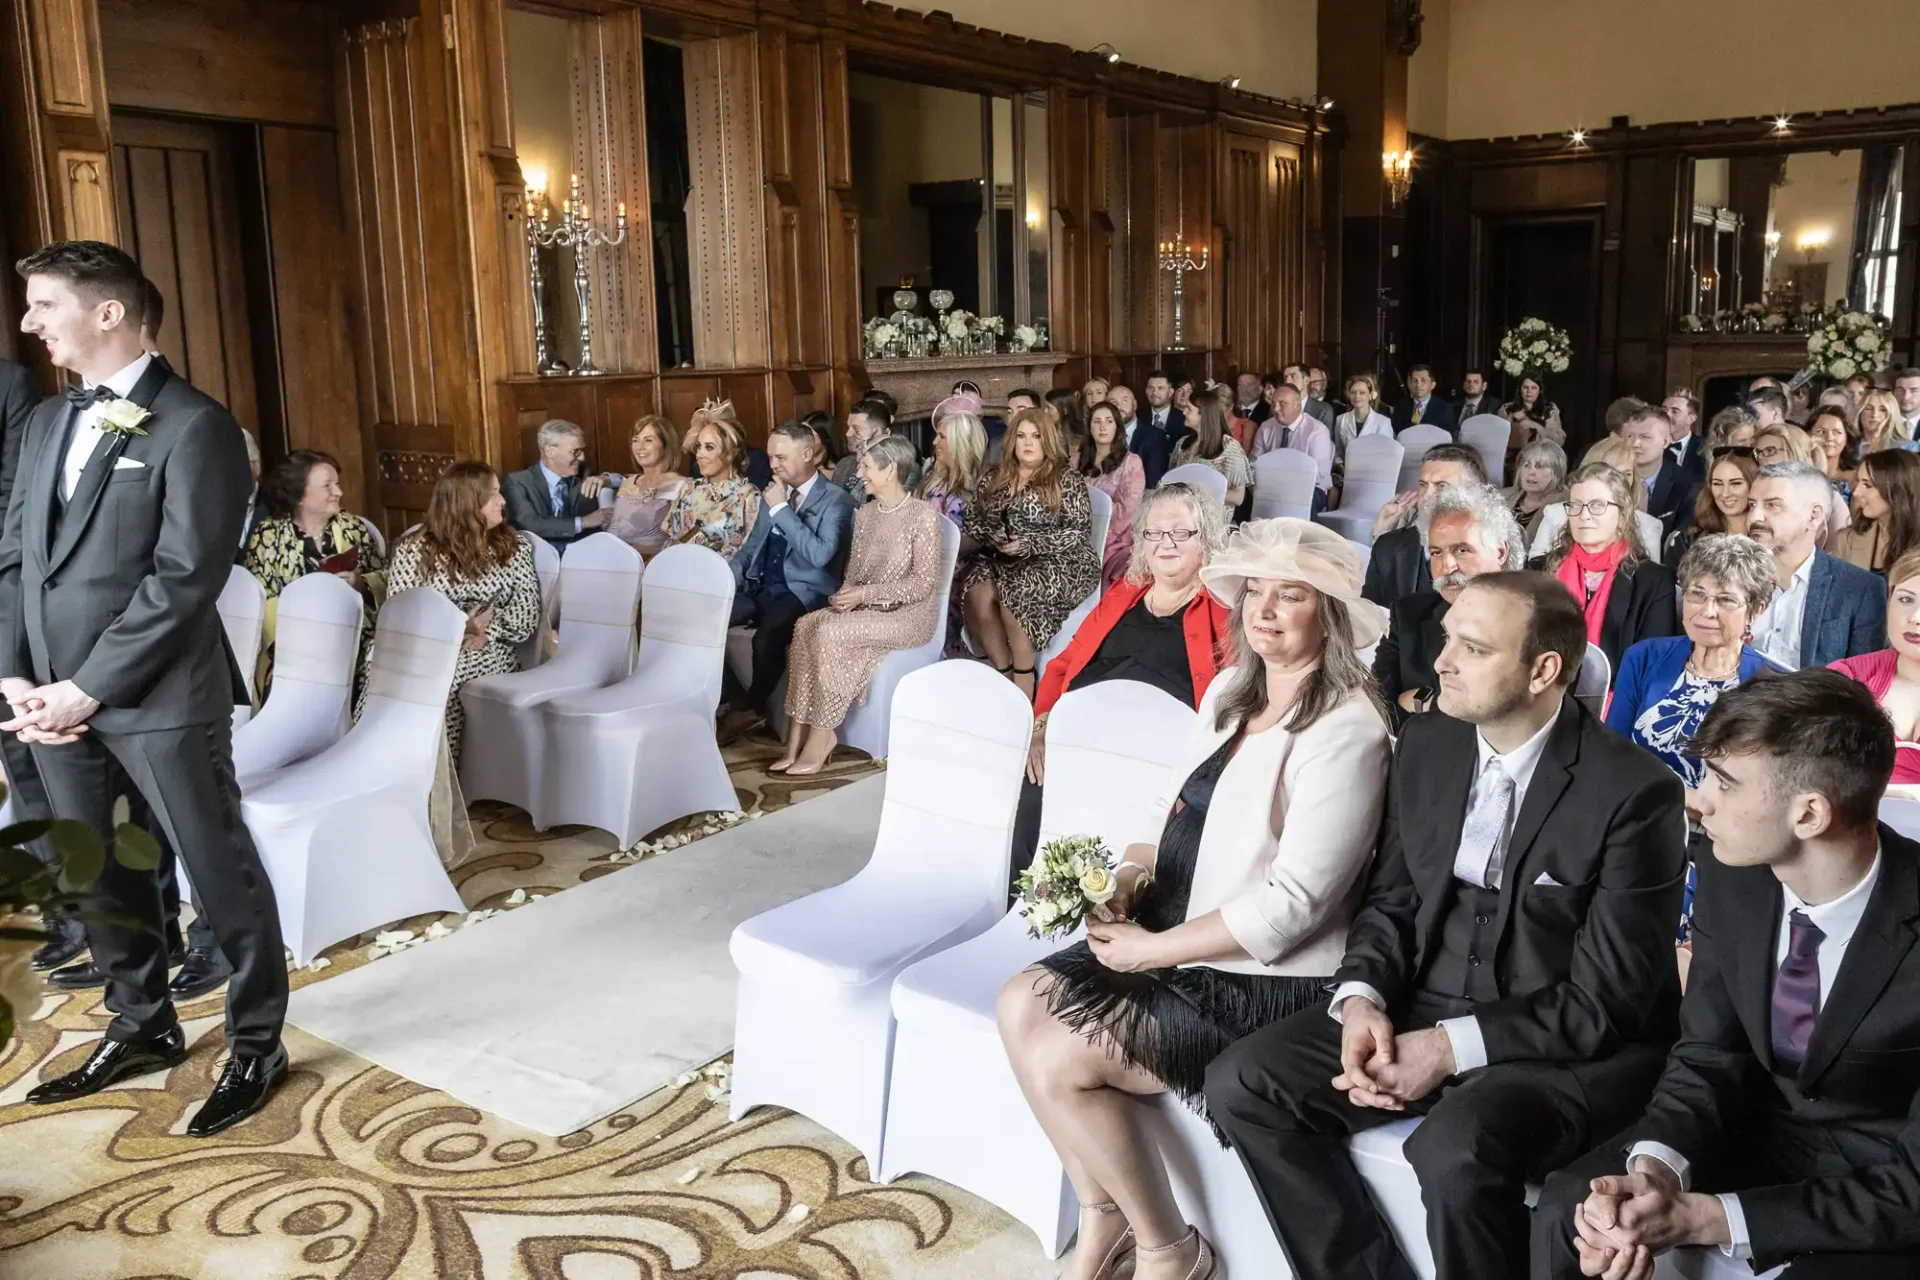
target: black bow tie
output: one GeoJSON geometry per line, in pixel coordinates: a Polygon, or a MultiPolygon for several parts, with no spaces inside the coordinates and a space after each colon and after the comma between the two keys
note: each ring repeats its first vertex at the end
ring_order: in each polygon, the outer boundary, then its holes
{"type": "Polygon", "coordinates": [[[68,401],[82,411],[96,404],[103,404],[119,399],[118,395],[108,387],[103,385],[90,388],[70,387],[65,394],[68,401]]]}

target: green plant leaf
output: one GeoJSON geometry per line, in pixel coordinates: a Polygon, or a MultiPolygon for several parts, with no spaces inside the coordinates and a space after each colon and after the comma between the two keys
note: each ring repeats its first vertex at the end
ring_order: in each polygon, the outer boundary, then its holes
{"type": "Polygon", "coordinates": [[[105,859],[104,845],[97,830],[88,823],[72,819],[54,819],[48,835],[62,862],[60,880],[63,886],[76,890],[92,885],[104,869],[105,859]]]}
{"type": "Polygon", "coordinates": [[[0,884],[10,889],[14,886],[31,884],[47,879],[49,875],[47,868],[36,856],[16,847],[0,847],[0,884]]]}
{"type": "Polygon", "coordinates": [[[161,860],[161,851],[158,842],[142,828],[130,823],[122,823],[116,828],[113,856],[116,862],[129,869],[141,871],[152,871],[159,868],[161,860]]]}
{"type": "Polygon", "coordinates": [[[0,845],[15,847],[23,846],[46,835],[51,825],[47,820],[32,820],[12,824],[0,829],[0,845]]]}

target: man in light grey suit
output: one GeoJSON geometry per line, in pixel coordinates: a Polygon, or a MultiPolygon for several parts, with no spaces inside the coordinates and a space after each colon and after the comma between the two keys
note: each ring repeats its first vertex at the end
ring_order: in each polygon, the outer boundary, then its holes
{"type": "MultiPolygon", "coordinates": [[[[250,487],[241,430],[224,408],[177,377],[140,342],[144,281],[133,259],[113,245],[82,241],[53,244],[18,263],[28,305],[21,329],[44,342],[53,364],[79,374],[82,383],[32,413],[0,542],[0,693],[12,711],[2,729],[30,745],[54,812],[113,836],[115,800],[138,793],[184,860],[233,974],[227,993],[228,1065],[186,1131],[194,1137],[216,1133],[257,1112],[287,1073],[287,1055],[279,1039],[289,985],[273,888],[241,816],[232,763],[231,714],[246,692],[217,613],[250,487]]],[[[176,1066],[188,1053],[168,992],[159,877],[110,858],[92,891],[87,935],[113,1017],[103,1040],[77,1070],[45,1081],[26,1096],[31,1103],[62,1102],[96,1093],[122,1079],[176,1066]]]]}
{"type": "Polygon", "coordinates": [[[805,613],[822,607],[841,585],[851,541],[855,507],[848,492],[822,479],[818,469],[822,455],[817,436],[802,422],[788,421],[775,428],[766,447],[774,479],[764,491],[764,505],[746,541],[731,562],[736,585],[731,624],[754,626],[752,682],[748,689],[729,698],[730,710],[720,723],[719,736],[723,745],[737,739],[764,719],[765,708],[784,672],[795,627],[805,613]]]}

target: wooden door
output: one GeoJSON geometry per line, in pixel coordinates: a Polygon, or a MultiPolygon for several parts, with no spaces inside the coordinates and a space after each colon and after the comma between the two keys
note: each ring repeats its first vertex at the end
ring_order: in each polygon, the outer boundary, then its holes
{"type": "MultiPolygon", "coordinates": [[[[1569,437],[1567,451],[1574,459],[1601,433],[1598,423],[1601,417],[1597,374],[1599,215],[1487,220],[1485,239],[1482,349],[1491,359],[1504,332],[1525,317],[1538,317],[1568,332],[1573,358],[1568,372],[1548,378],[1545,394],[1558,405],[1569,437]]],[[[1509,396],[1518,393],[1518,379],[1495,378],[1509,396]]]]}
{"type": "Polygon", "coordinates": [[[157,344],[178,374],[227,407],[242,425],[258,431],[258,403],[238,212],[235,142],[233,127],[175,118],[115,112],[112,125],[115,198],[122,241],[163,295],[165,315],[157,344]]]}

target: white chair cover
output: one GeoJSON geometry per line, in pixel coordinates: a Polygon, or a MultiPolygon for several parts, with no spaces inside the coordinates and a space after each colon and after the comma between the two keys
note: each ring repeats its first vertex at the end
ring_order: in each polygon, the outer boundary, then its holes
{"type": "Polygon", "coordinates": [[[1318,472],[1317,464],[1309,455],[1294,449],[1272,449],[1254,461],[1255,486],[1252,516],[1256,520],[1283,516],[1310,520],[1318,472]]]}
{"type": "Polygon", "coordinates": [[[390,596],[379,613],[363,708],[353,728],[333,746],[299,763],[254,777],[243,795],[242,811],[274,885],[285,941],[303,966],[325,947],[366,930],[420,913],[465,910],[435,847],[427,810],[437,764],[444,753],[444,717],[467,617],[459,608],[431,588],[416,588],[390,596]]]}
{"type": "MultiPolygon", "coordinates": [[[[1103,588],[1097,584],[1093,592],[1073,610],[1052,639],[1036,657],[1035,668],[1036,687],[1048,664],[1068,647],[1080,626],[1099,604],[1103,588]]],[[[1091,516],[1089,538],[1096,563],[1101,562],[1113,512],[1112,499],[1101,490],[1090,488],[1091,516]]]]}
{"type": "Polygon", "coordinates": [[[459,770],[462,792],[467,799],[495,799],[526,809],[543,830],[539,805],[545,768],[546,730],[541,705],[565,694],[601,689],[624,678],[631,672],[642,579],[642,560],[639,552],[615,536],[596,532],[566,548],[559,577],[560,622],[558,650],[552,659],[528,671],[476,678],[460,690],[467,724],[459,770]]]}
{"type": "Polygon", "coordinates": [[[383,558],[387,555],[387,543],[384,535],[375,522],[363,515],[357,518],[365,529],[371,542],[383,558]]]}
{"type": "Polygon", "coordinates": [[[735,584],[729,565],[720,555],[704,547],[680,545],[666,548],[653,559],[641,581],[641,634],[637,666],[631,675],[610,687],[575,690],[547,700],[540,709],[544,742],[538,793],[528,808],[538,828],[577,822],[610,831],[626,849],[664,823],[696,812],[733,810],[739,803],[715,739],[714,713],[720,696],[722,655],[735,584]]]}
{"type": "Polygon", "coordinates": [[[1495,487],[1503,486],[1505,459],[1512,430],[1510,421],[1497,414],[1479,414],[1467,419],[1460,427],[1460,442],[1475,448],[1480,452],[1486,469],[1489,484],[1495,487]]]}
{"type": "Polygon", "coordinates": [[[1228,487],[1224,475],[1216,469],[1203,463],[1191,463],[1171,469],[1162,475],[1161,484],[1176,483],[1186,483],[1214,495],[1215,499],[1224,504],[1228,487]]]}
{"type": "Polygon", "coordinates": [[[1604,696],[1610,688],[1612,671],[1609,659],[1600,647],[1590,642],[1573,690],[1576,696],[1604,696]]]}
{"type": "Polygon", "coordinates": [[[1884,798],[1879,807],[1879,820],[1911,839],[1920,839],[1920,801],[1896,798],[1884,798]]]}
{"type": "MultiPolygon", "coordinates": [[[[897,1023],[881,1177],[889,1182],[909,1172],[927,1173],[986,1198],[1031,1228],[1051,1256],[1064,1250],[1076,1227],[1076,1205],[1057,1156],[1037,1124],[1011,1072],[996,1029],[995,1006],[999,990],[1018,972],[1075,939],[1033,940],[1018,911],[1010,911],[985,933],[907,967],[893,984],[892,1007],[897,1023]]],[[[1145,812],[1185,750],[1195,718],[1193,710],[1152,686],[1120,679],[1063,695],[1049,716],[1040,840],[1075,834],[1099,835],[1116,853],[1137,840],[1157,842],[1159,815],[1145,812]]]]}
{"type": "Polygon", "coordinates": [[[1290,1280],[1294,1274],[1266,1217],[1264,1208],[1236,1151],[1222,1148],[1208,1125],[1170,1093],[1140,1101],[1143,1130],[1158,1147],[1182,1215],[1212,1242],[1224,1265],[1223,1275],[1290,1280]]]}
{"type": "Polygon", "coordinates": [[[888,756],[891,703],[898,685],[906,676],[941,659],[945,647],[950,592],[961,539],[960,527],[948,518],[941,519],[942,558],[937,581],[935,624],[929,641],[915,648],[898,650],[883,658],[870,680],[864,698],[850,708],[838,732],[842,742],[879,760],[888,756]]]}
{"type": "Polygon", "coordinates": [[[1452,438],[1446,430],[1437,426],[1423,424],[1409,427],[1399,433],[1396,439],[1404,451],[1397,486],[1398,491],[1403,492],[1413,489],[1417,485],[1419,468],[1427,451],[1435,446],[1452,442],[1452,438]]]}
{"type": "Polygon", "coordinates": [[[1361,436],[1348,445],[1345,456],[1340,507],[1322,512],[1317,521],[1358,544],[1368,547],[1372,541],[1372,526],[1379,509],[1395,496],[1405,449],[1398,440],[1386,435],[1361,436]]]}
{"type": "Polygon", "coordinates": [[[266,599],[264,587],[247,569],[236,565],[230,571],[227,583],[218,597],[217,606],[230,648],[242,674],[248,697],[247,705],[236,705],[232,722],[236,730],[249,719],[258,700],[256,673],[263,636],[266,599]]]}
{"type": "Polygon", "coordinates": [[[732,1119],[764,1104],[790,1108],[834,1131],[866,1156],[870,1169],[880,1169],[893,1026],[889,997],[895,976],[910,963],[987,929],[1005,910],[1010,837],[1032,723],[1031,704],[1010,682],[978,663],[956,661],[931,664],[903,680],[895,693],[886,792],[872,859],[852,880],[753,917],[736,928],[729,947],[740,974],[731,1103],[732,1119]]]}
{"type": "Polygon", "coordinates": [[[303,760],[335,744],[349,729],[351,692],[363,622],[364,605],[360,593],[332,574],[314,573],[295,579],[278,596],[274,672],[269,696],[258,714],[233,734],[232,747],[235,773],[244,793],[255,777],[303,760]]]}
{"type": "MultiPolygon", "coordinates": [[[[1427,1214],[1416,1173],[1403,1154],[1404,1143],[1421,1122],[1420,1117],[1408,1117],[1373,1128],[1350,1138],[1349,1148],[1353,1161],[1370,1191],[1401,1252],[1421,1280],[1433,1280],[1435,1269],[1427,1236],[1427,1214]]],[[[1539,1186],[1528,1184],[1525,1199],[1530,1208],[1538,1199],[1539,1186]]]]}
{"type": "Polygon", "coordinates": [[[532,636],[518,646],[517,650],[522,671],[530,670],[544,663],[553,650],[555,608],[558,602],[561,559],[559,551],[536,534],[526,533],[532,545],[541,594],[541,621],[532,636]]]}

